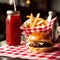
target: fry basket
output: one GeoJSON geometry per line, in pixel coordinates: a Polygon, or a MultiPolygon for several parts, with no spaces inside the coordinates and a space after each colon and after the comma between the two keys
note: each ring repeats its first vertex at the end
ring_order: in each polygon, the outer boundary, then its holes
{"type": "MultiPolygon", "coordinates": [[[[22,29],[26,40],[27,40],[30,34],[34,32],[43,32],[47,34],[50,34],[53,40],[52,33],[53,35],[52,29],[53,31],[54,22],[56,21],[57,17],[54,17],[47,25],[41,26],[30,28],[24,28],[22,29]]],[[[25,26],[25,22],[27,22],[26,20],[22,25],[21,27],[25,26]]]]}

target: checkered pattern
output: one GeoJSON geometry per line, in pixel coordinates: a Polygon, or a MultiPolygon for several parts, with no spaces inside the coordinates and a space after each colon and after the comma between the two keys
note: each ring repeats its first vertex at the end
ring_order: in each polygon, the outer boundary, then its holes
{"type": "Polygon", "coordinates": [[[57,43],[53,46],[54,48],[55,49],[50,52],[40,53],[35,53],[30,51],[28,47],[27,47],[25,42],[22,42],[20,46],[10,46],[0,47],[0,56],[4,56],[14,58],[21,58],[26,59],[30,60],[28,59],[35,60],[60,60],[60,43],[57,43]]]}
{"type": "Polygon", "coordinates": [[[58,17],[56,17],[52,19],[48,24],[44,26],[40,26],[32,28],[24,28],[23,31],[25,35],[25,37],[28,37],[30,33],[31,34],[33,32],[43,32],[48,33],[52,30],[54,22],[57,18],[58,17]]]}

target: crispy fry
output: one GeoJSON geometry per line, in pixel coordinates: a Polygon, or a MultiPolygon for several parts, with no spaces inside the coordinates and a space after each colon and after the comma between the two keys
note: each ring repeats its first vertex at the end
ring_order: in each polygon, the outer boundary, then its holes
{"type": "Polygon", "coordinates": [[[40,16],[40,13],[38,13],[34,21],[32,27],[31,25],[31,29],[33,27],[35,27],[37,21],[40,16]]]}
{"type": "Polygon", "coordinates": [[[30,19],[30,27],[32,24],[33,14],[31,12],[30,19]]]}
{"type": "Polygon", "coordinates": [[[48,22],[48,20],[45,20],[44,22],[45,26],[48,22]]]}
{"type": "Polygon", "coordinates": [[[45,24],[43,23],[44,21],[45,20],[41,20],[35,24],[38,26],[41,25],[39,24],[45,24]]]}
{"type": "Polygon", "coordinates": [[[26,18],[30,18],[29,14],[28,16],[27,14],[26,18]]]}

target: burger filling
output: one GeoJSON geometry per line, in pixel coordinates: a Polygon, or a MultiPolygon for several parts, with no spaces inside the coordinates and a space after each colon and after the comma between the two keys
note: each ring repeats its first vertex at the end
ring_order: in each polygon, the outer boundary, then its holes
{"type": "Polygon", "coordinates": [[[34,43],[30,43],[29,46],[34,47],[39,47],[37,48],[42,47],[51,47],[52,45],[52,44],[45,42],[32,42],[34,43]]]}

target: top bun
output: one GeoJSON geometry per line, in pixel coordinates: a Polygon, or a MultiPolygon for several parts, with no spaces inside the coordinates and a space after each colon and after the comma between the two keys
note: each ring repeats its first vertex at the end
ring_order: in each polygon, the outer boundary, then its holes
{"type": "Polygon", "coordinates": [[[35,32],[29,35],[29,39],[30,37],[29,41],[37,41],[43,37],[40,37],[40,33],[36,32],[35,32]]]}
{"type": "Polygon", "coordinates": [[[29,35],[29,42],[33,42],[44,41],[49,43],[53,43],[51,42],[51,38],[47,33],[39,32],[33,32],[33,33],[29,35]]]}

